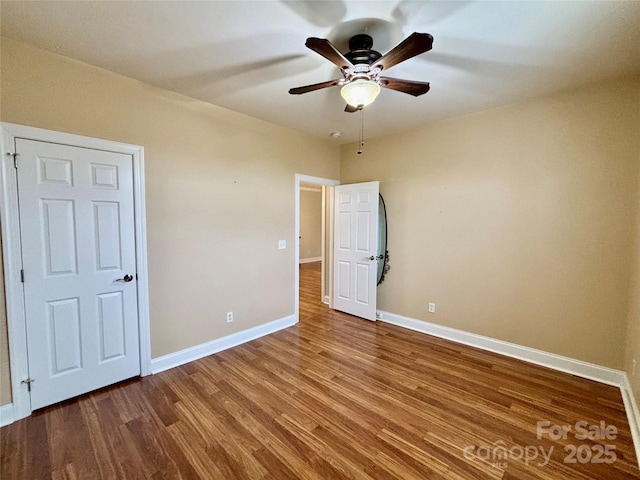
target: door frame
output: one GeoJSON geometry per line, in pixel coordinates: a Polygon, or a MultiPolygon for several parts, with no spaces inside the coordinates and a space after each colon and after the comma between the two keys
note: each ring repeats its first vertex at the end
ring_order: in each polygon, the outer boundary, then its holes
{"type": "Polygon", "coordinates": [[[138,277],[136,284],[137,290],[141,377],[151,374],[150,324],[148,290],[145,191],[144,170],[144,148],[139,146],[3,122],[0,125],[0,134],[2,147],[0,195],[0,218],[2,226],[2,243],[10,367],[12,392],[13,419],[17,420],[29,416],[32,412],[29,391],[21,382],[29,377],[27,350],[27,343],[24,289],[22,287],[21,276],[22,262],[17,181],[16,169],[14,165],[15,139],[19,138],[120,153],[131,155],[133,160],[133,178],[136,266],[138,277]]]}
{"type": "MultiPolygon", "coordinates": [[[[294,312],[296,324],[299,320],[299,270],[300,250],[299,246],[300,228],[300,199],[301,183],[311,183],[327,187],[333,187],[341,183],[337,180],[328,179],[295,173],[295,210],[294,275],[294,312]]],[[[325,198],[329,199],[332,205],[332,195],[326,195],[326,187],[323,193],[322,216],[323,220],[322,231],[322,249],[323,265],[327,264],[331,265],[333,258],[333,208],[329,210],[331,218],[325,218],[326,212],[325,198]],[[331,231],[329,237],[329,259],[325,258],[325,230],[327,224],[331,231]]],[[[332,279],[331,266],[328,273],[325,266],[325,276],[328,276],[330,285],[328,291],[324,293],[329,295],[329,306],[332,307],[332,279]]]]}

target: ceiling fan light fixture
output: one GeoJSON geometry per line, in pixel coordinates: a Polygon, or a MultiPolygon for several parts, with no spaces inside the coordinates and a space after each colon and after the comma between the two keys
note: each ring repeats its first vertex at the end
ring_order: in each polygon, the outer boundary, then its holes
{"type": "Polygon", "coordinates": [[[380,92],[380,86],[374,81],[363,79],[358,79],[344,85],[341,90],[341,95],[346,102],[350,105],[357,108],[361,108],[365,107],[373,102],[380,92]]]}

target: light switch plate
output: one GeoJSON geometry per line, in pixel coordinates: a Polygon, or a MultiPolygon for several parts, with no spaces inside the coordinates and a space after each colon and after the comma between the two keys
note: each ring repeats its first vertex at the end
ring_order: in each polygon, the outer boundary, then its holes
{"type": "Polygon", "coordinates": [[[278,244],[278,248],[281,249],[286,249],[286,240],[279,240],[278,244]]]}

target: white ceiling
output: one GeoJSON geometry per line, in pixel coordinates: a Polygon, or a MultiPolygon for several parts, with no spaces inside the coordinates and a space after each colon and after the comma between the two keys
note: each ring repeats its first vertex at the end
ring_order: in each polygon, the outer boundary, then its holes
{"type": "Polygon", "coordinates": [[[32,1],[1,1],[1,34],[154,85],[326,139],[332,131],[344,132],[339,142],[358,140],[360,113],[345,113],[338,86],[297,96],[289,95],[287,89],[341,77],[335,66],[303,45],[308,36],[327,38],[345,52],[348,37],[365,31],[374,37],[374,49],[384,53],[412,32],[427,32],[434,36],[434,49],[390,69],[387,76],[431,82],[431,92],[418,98],[386,89],[365,112],[366,137],[390,133],[429,121],[476,111],[640,70],[640,1],[340,1],[259,1],[32,1]]]}

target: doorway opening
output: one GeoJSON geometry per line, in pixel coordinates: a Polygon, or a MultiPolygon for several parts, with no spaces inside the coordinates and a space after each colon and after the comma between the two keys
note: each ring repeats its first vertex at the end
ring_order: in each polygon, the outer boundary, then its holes
{"type": "Polygon", "coordinates": [[[331,264],[333,244],[333,187],[340,183],[335,180],[296,174],[295,180],[295,314],[298,321],[309,318],[331,307],[332,268],[331,264]]]}

